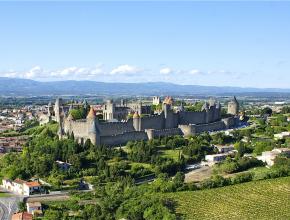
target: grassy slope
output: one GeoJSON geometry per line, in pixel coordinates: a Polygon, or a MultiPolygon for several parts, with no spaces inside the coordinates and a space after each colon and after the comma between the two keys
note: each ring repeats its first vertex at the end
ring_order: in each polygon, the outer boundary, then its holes
{"type": "Polygon", "coordinates": [[[166,195],[166,196],[174,199],[177,203],[176,212],[182,215],[186,219],[281,219],[290,219],[290,177],[286,177],[277,179],[258,181],[241,184],[214,189],[198,191],[171,193],[166,195]]]}

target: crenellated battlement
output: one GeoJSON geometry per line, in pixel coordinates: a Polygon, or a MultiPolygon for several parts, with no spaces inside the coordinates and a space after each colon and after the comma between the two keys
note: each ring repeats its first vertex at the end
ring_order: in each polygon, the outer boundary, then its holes
{"type": "MultiPolygon", "coordinates": [[[[238,123],[237,119],[231,118],[225,119],[221,119],[221,107],[219,103],[211,102],[211,104],[207,103],[206,102],[201,111],[184,111],[181,109],[180,111],[174,112],[169,104],[164,103],[160,114],[141,117],[139,113],[135,111],[135,116],[124,121],[104,121],[106,122],[100,121],[96,118],[94,110],[92,108],[90,111],[87,119],[82,119],[74,120],[69,114],[64,114],[63,111],[62,101],[58,100],[55,107],[56,119],[59,123],[60,126],[59,135],[61,137],[66,134],[74,134],[76,140],[85,140],[90,139],[92,143],[111,146],[123,144],[129,141],[140,140],[147,140],[159,137],[177,135],[181,135],[185,136],[194,135],[201,132],[208,131],[219,130],[232,127],[238,123]]],[[[112,105],[110,101],[107,105],[112,105]]],[[[106,116],[111,117],[111,115],[106,116]]]]}

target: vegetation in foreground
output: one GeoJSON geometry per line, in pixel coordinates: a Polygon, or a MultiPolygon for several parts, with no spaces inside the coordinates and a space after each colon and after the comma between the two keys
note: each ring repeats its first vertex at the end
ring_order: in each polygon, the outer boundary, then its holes
{"type": "Polygon", "coordinates": [[[219,188],[190,192],[190,191],[165,194],[165,197],[170,198],[177,202],[176,212],[188,219],[266,219],[290,219],[290,205],[289,201],[290,177],[281,177],[283,178],[257,181],[219,188]]]}
{"type": "MultiPolygon", "coordinates": [[[[193,193],[207,192],[209,188],[214,188],[232,185],[259,179],[277,178],[290,175],[290,159],[284,156],[278,157],[271,169],[263,169],[264,164],[253,158],[242,157],[246,152],[255,155],[259,155],[266,150],[271,150],[276,147],[289,147],[290,139],[278,140],[273,139],[273,133],[290,130],[289,123],[285,117],[276,116],[267,123],[263,120],[254,119],[254,126],[240,130],[234,130],[230,136],[220,132],[212,134],[205,133],[197,136],[186,138],[178,136],[161,138],[149,141],[128,142],[125,147],[110,148],[102,146],[93,146],[88,140],[84,143],[76,143],[73,134],[66,139],[59,140],[57,134],[57,124],[52,123],[42,126],[27,126],[26,130],[19,132],[22,136],[27,134],[30,138],[21,153],[15,152],[8,153],[0,159],[0,178],[17,178],[28,179],[34,177],[40,177],[52,185],[51,190],[63,190],[70,191],[71,198],[65,202],[51,202],[44,205],[44,219],[133,219],[176,219],[181,212],[175,213],[175,197],[167,198],[159,195],[182,191],[198,191],[193,193]],[[238,152],[235,158],[228,158],[215,168],[215,175],[198,183],[184,184],[184,174],[186,165],[199,162],[208,154],[216,153],[215,144],[233,144],[238,152]],[[80,180],[86,180],[94,185],[95,190],[88,192],[78,191],[80,180]],[[66,161],[74,165],[67,170],[61,170],[55,162],[57,160],[66,161]],[[146,181],[155,179],[149,185],[146,181]]],[[[236,203],[244,199],[244,191],[240,191],[236,195],[236,203]]],[[[228,206],[212,203],[221,209],[228,206]]],[[[216,213],[208,209],[210,218],[216,213]]],[[[201,200],[201,206],[208,203],[201,200]]],[[[264,216],[256,214],[259,219],[264,216]]]]}

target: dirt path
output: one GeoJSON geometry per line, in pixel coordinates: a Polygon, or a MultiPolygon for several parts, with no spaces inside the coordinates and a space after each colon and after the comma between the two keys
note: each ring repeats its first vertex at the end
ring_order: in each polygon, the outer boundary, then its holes
{"type": "Polygon", "coordinates": [[[186,183],[195,182],[199,182],[210,177],[212,174],[212,167],[207,166],[203,166],[203,167],[196,169],[185,174],[185,181],[186,183]]]}

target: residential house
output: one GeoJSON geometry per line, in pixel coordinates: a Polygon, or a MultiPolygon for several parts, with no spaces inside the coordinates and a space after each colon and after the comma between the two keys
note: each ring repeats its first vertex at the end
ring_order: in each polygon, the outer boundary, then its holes
{"type": "Polygon", "coordinates": [[[31,220],[33,219],[33,215],[29,213],[25,212],[21,212],[13,214],[11,220],[31,220]]]}
{"type": "Polygon", "coordinates": [[[36,193],[40,193],[42,189],[41,185],[39,182],[35,181],[28,182],[20,179],[16,179],[13,181],[12,181],[8,179],[3,179],[2,182],[2,186],[7,190],[18,194],[21,195],[29,196],[36,193]]]}
{"type": "Polygon", "coordinates": [[[27,211],[27,212],[33,215],[33,216],[37,215],[41,215],[42,213],[42,206],[40,202],[28,202],[26,203],[27,211]]]}
{"type": "Polygon", "coordinates": [[[31,182],[25,182],[23,185],[23,194],[29,196],[29,195],[36,194],[41,192],[41,184],[39,182],[33,181],[31,182]]]}
{"type": "Polygon", "coordinates": [[[287,155],[290,156],[290,148],[276,148],[271,151],[268,151],[262,152],[262,155],[257,157],[257,159],[262,161],[268,165],[269,166],[273,166],[274,164],[275,159],[278,155],[282,154],[282,153],[287,155]]]}
{"type": "Polygon", "coordinates": [[[234,150],[234,146],[232,145],[216,145],[213,147],[217,149],[219,153],[226,153],[234,150]]]}
{"type": "Polygon", "coordinates": [[[66,171],[72,166],[72,164],[65,162],[57,160],[58,161],[55,161],[58,166],[61,170],[66,171]]]}
{"type": "Polygon", "coordinates": [[[229,154],[223,153],[221,154],[217,154],[207,155],[205,156],[205,160],[212,163],[216,163],[220,162],[225,159],[228,155],[229,154]]]}

